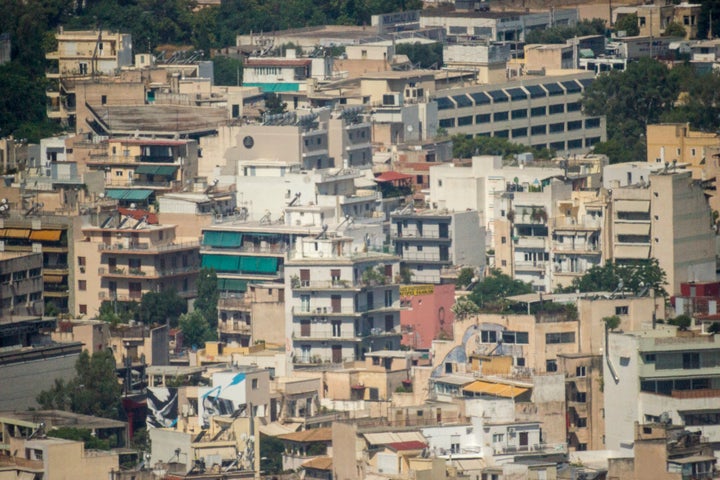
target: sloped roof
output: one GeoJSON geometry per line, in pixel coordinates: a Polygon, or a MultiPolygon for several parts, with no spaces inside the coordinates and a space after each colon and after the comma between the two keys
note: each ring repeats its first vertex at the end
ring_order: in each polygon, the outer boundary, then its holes
{"type": "Polygon", "coordinates": [[[279,439],[301,443],[332,441],[332,429],[328,427],[324,428],[317,428],[283,434],[278,436],[279,439]]]}
{"type": "Polygon", "coordinates": [[[413,441],[397,442],[385,445],[388,447],[396,451],[421,450],[427,446],[427,444],[423,442],[414,440],[413,441]]]}
{"type": "Polygon", "coordinates": [[[464,387],[463,386],[463,391],[478,393],[500,397],[509,398],[514,398],[528,391],[528,389],[512,385],[488,382],[478,380],[464,387]]]}
{"type": "Polygon", "coordinates": [[[412,179],[412,175],[404,174],[399,172],[391,171],[386,171],[375,177],[375,182],[388,182],[412,179]]]}
{"type": "Polygon", "coordinates": [[[301,468],[308,468],[318,470],[332,470],[333,461],[331,457],[323,456],[314,458],[302,463],[301,468]]]}
{"type": "Polygon", "coordinates": [[[418,441],[416,442],[426,443],[426,440],[420,431],[409,431],[407,432],[394,432],[366,433],[362,435],[370,445],[387,445],[395,443],[418,441]]]}

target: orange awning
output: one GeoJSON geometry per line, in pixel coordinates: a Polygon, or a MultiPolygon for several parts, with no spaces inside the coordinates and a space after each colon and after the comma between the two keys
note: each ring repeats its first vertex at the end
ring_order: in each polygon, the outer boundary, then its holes
{"type": "Polygon", "coordinates": [[[528,389],[512,385],[495,383],[480,381],[476,381],[462,388],[464,391],[508,398],[514,398],[528,391],[528,389]]]}
{"type": "Polygon", "coordinates": [[[54,283],[52,284],[62,283],[63,279],[63,275],[57,275],[45,274],[44,273],[43,278],[44,283],[54,283]]]}
{"type": "Polygon", "coordinates": [[[4,238],[14,238],[25,239],[29,237],[30,231],[29,229],[15,229],[9,228],[4,230],[4,238]]]}
{"type": "Polygon", "coordinates": [[[37,241],[51,241],[56,242],[60,240],[62,230],[33,230],[30,234],[30,240],[37,241]]]}

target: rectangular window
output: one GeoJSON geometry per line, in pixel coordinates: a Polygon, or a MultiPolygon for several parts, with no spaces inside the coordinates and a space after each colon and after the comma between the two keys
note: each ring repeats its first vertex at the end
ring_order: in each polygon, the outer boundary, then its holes
{"type": "Polygon", "coordinates": [[[587,392],[577,392],[576,395],[576,402],[581,403],[586,403],[587,399],[587,392]]]}
{"type": "Polygon", "coordinates": [[[515,139],[513,138],[527,137],[527,128],[517,128],[512,130],[512,138],[515,139]]]}
{"type": "Polygon", "coordinates": [[[615,309],[615,315],[627,315],[629,312],[629,308],[626,304],[625,306],[616,306],[615,309]]]}
{"type": "Polygon", "coordinates": [[[535,107],[531,108],[531,117],[545,116],[547,114],[547,110],[545,106],[538,106],[540,107],[535,107]]]}
{"type": "Polygon", "coordinates": [[[342,322],[338,320],[339,321],[333,321],[332,324],[333,333],[333,337],[341,337],[341,328],[342,322]]]}
{"type": "Polygon", "coordinates": [[[587,426],[587,418],[581,417],[580,416],[577,420],[577,427],[580,428],[586,428],[587,426]]]}
{"type": "Polygon", "coordinates": [[[601,141],[600,137],[590,137],[585,140],[585,146],[587,147],[591,147],[600,142],[601,141]]]}
{"type": "Polygon", "coordinates": [[[447,119],[440,119],[439,122],[439,126],[442,128],[454,128],[455,126],[455,118],[451,118],[447,119]]]}
{"type": "Polygon", "coordinates": [[[549,129],[550,133],[559,133],[564,132],[565,128],[565,124],[561,122],[560,123],[556,123],[552,124],[549,125],[549,129]]]}
{"type": "Polygon", "coordinates": [[[87,289],[87,281],[85,280],[79,280],[78,283],[78,289],[81,291],[86,291],[87,289]]]}
{"type": "Polygon", "coordinates": [[[600,127],[600,119],[598,118],[590,118],[585,120],[585,128],[587,129],[592,128],[596,128],[600,127]]]}
{"type": "Polygon", "coordinates": [[[481,330],[481,342],[486,343],[496,343],[497,341],[497,331],[481,330]]]}
{"type": "Polygon", "coordinates": [[[557,333],[546,333],[546,344],[574,343],[575,339],[575,332],[561,332],[557,333]]]}
{"type": "Polygon", "coordinates": [[[557,362],[555,359],[551,359],[546,361],[546,371],[549,372],[557,372],[557,362]]]}
{"type": "Polygon", "coordinates": [[[571,121],[567,123],[567,129],[568,131],[572,131],[582,129],[582,123],[581,119],[576,121],[571,121]]]}
{"type": "Polygon", "coordinates": [[[560,114],[564,113],[564,104],[555,104],[549,106],[549,114],[551,115],[556,114],[560,114]]]}
{"type": "Polygon", "coordinates": [[[576,368],[576,376],[579,377],[585,377],[586,375],[586,366],[579,366],[577,367],[576,368]]]}
{"type": "Polygon", "coordinates": [[[473,116],[466,116],[462,117],[459,117],[457,122],[458,126],[465,126],[472,125],[473,120],[473,116]]]}
{"type": "Polygon", "coordinates": [[[489,114],[479,114],[475,116],[475,122],[476,124],[489,123],[491,120],[491,115],[489,114]]]}
{"type": "Polygon", "coordinates": [[[503,138],[509,138],[509,130],[501,130],[494,132],[494,137],[503,138]]]}
{"type": "Polygon", "coordinates": [[[253,378],[251,383],[252,387],[253,391],[254,390],[258,389],[258,380],[257,378],[253,378]]]}
{"type": "Polygon", "coordinates": [[[511,113],[511,118],[514,119],[518,119],[527,118],[528,114],[526,109],[516,109],[518,110],[513,110],[511,113]]]}
{"type": "Polygon", "coordinates": [[[531,135],[543,135],[547,133],[547,130],[546,125],[536,125],[531,127],[531,135]]]}
{"type": "Polygon", "coordinates": [[[504,121],[508,120],[509,116],[507,111],[503,111],[499,112],[495,112],[493,115],[493,121],[497,122],[500,121],[504,121]]]}
{"type": "Polygon", "coordinates": [[[565,142],[563,141],[559,141],[557,142],[552,142],[549,144],[549,148],[553,150],[559,151],[565,149],[565,142]]]}
{"type": "Polygon", "coordinates": [[[572,102],[567,104],[566,108],[567,112],[572,112],[581,111],[581,103],[579,102],[572,102]]]}
{"type": "Polygon", "coordinates": [[[79,313],[82,315],[86,315],[87,313],[87,305],[83,304],[80,304],[79,307],[79,313]]]}
{"type": "Polygon", "coordinates": [[[568,140],[567,145],[568,149],[577,149],[582,148],[582,139],[575,139],[573,140],[568,140]]]}
{"type": "Polygon", "coordinates": [[[700,358],[699,353],[695,352],[690,352],[688,353],[683,353],[682,357],[683,361],[683,369],[700,369],[700,358]]]}

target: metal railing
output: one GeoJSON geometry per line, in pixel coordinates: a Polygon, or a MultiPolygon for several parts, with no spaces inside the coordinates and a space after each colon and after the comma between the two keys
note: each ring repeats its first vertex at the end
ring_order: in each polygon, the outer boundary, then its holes
{"type": "Polygon", "coordinates": [[[136,252],[140,251],[151,252],[160,252],[178,250],[182,250],[201,247],[199,242],[189,242],[173,243],[165,245],[153,245],[146,243],[129,242],[128,244],[118,243],[107,244],[103,243],[98,244],[98,251],[120,251],[124,250],[136,252]]]}

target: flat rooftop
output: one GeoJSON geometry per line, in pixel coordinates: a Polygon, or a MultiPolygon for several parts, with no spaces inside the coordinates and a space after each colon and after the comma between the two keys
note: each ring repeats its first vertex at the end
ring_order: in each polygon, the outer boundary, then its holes
{"type": "Polygon", "coordinates": [[[145,134],[169,135],[199,133],[211,131],[227,121],[228,113],[225,108],[181,106],[175,105],[136,105],[132,106],[111,106],[93,107],[98,118],[112,135],[131,135],[140,130],[145,134]]]}
{"type": "Polygon", "coordinates": [[[89,429],[111,429],[126,428],[127,424],[124,422],[111,419],[56,410],[38,410],[36,411],[0,411],[0,422],[9,424],[20,423],[31,424],[36,425],[42,422],[46,424],[48,429],[55,427],[69,427],[89,429]]]}

